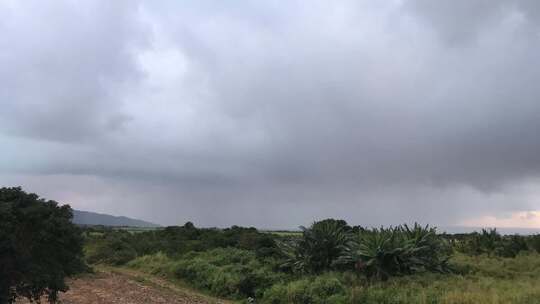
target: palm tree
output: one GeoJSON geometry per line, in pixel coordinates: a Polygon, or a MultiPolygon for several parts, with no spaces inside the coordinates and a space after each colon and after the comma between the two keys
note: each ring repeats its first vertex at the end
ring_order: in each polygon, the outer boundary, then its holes
{"type": "Polygon", "coordinates": [[[337,263],[353,266],[356,271],[364,273],[369,277],[384,280],[388,278],[399,270],[401,257],[406,249],[396,245],[396,232],[394,228],[385,229],[381,228],[379,229],[367,230],[357,235],[355,239],[348,242],[341,257],[337,261],[337,263]]]}
{"type": "Polygon", "coordinates": [[[287,258],[287,261],[284,266],[291,268],[295,271],[317,273],[332,268],[336,260],[341,256],[346,244],[349,242],[350,238],[349,228],[344,221],[326,220],[313,223],[310,228],[300,227],[302,230],[302,236],[298,239],[289,240],[281,243],[280,247],[287,258]]]}
{"type": "Polygon", "coordinates": [[[410,228],[406,225],[395,227],[366,230],[358,234],[356,238],[348,242],[336,263],[352,266],[358,271],[363,273],[372,278],[386,280],[392,275],[409,274],[420,271],[447,272],[449,268],[447,263],[450,253],[442,238],[437,236],[435,228],[423,227],[417,224],[410,228]]]}

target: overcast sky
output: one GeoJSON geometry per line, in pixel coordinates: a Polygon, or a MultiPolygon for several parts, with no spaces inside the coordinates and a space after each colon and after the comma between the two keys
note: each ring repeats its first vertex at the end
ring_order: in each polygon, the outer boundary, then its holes
{"type": "Polygon", "coordinates": [[[17,186],[80,209],[141,218],[163,224],[181,224],[189,220],[200,226],[246,225],[270,228],[291,228],[327,217],[344,218],[352,224],[377,225],[417,221],[439,225],[486,225],[540,227],[540,1],[455,0],[361,1],[36,1],[0,0],[0,186],[17,186]]]}

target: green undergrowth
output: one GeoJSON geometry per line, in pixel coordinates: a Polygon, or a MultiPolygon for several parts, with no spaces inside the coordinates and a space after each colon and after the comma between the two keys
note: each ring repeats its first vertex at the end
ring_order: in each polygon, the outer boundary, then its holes
{"type": "Polygon", "coordinates": [[[406,303],[540,303],[540,243],[540,235],[526,236],[505,236],[492,229],[466,234],[438,234],[436,228],[417,224],[375,228],[348,225],[344,220],[326,219],[314,223],[293,236],[259,232],[254,228],[231,227],[227,229],[197,228],[190,223],[157,231],[142,232],[136,235],[121,231],[102,230],[102,235],[96,236],[87,231],[85,251],[87,261],[92,264],[127,267],[132,271],[162,277],[176,286],[188,287],[219,298],[251,303],[315,303],[383,303],[393,304],[406,303]]]}
{"type": "Polygon", "coordinates": [[[143,256],[128,263],[127,266],[151,274],[180,279],[188,283],[192,286],[203,290],[217,296],[235,299],[240,299],[248,297],[259,298],[263,296],[263,292],[277,282],[285,281],[285,274],[276,270],[277,264],[271,260],[260,261],[252,251],[231,248],[219,248],[204,252],[193,252],[186,254],[180,258],[172,259],[163,253],[143,256]]]}
{"type": "Polygon", "coordinates": [[[252,252],[233,248],[220,248],[204,252],[192,253],[173,259],[162,253],[139,257],[128,263],[128,267],[147,273],[164,277],[181,280],[196,288],[217,296],[231,299],[242,300],[252,297],[259,303],[361,303],[372,304],[447,303],[469,303],[473,304],[492,303],[540,303],[540,255],[533,253],[521,254],[514,258],[490,257],[484,255],[472,257],[457,253],[451,260],[451,264],[455,269],[455,274],[422,273],[413,275],[394,277],[384,282],[370,280],[351,272],[326,272],[316,275],[295,275],[281,272],[272,261],[260,261],[252,252]]]}

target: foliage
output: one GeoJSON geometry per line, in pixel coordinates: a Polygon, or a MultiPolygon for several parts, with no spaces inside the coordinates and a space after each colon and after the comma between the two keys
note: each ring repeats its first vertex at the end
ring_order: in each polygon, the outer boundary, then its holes
{"type": "Polygon", "coordinates": [[[83,232],[71,223],[72,212],[69,206],[59,207],[55,201],[46,201],[33,194],[27,194],[19,188],[0,188],[0,303],[12,303],[18,295],[37,301],[44,293],[52,303],[56,301],[58,291],[68,290],[63,279],[84,269],[81,246],[84,238],[85,244],[84,252],[88,262],[115,265],[126,265],[144,272],[176,279],[218,296],[233,299],[255,298],[258,303],[508,303],[540,303],[540,236],[501,235],[494,229],[469,234],[439,235],[433,227],[419,225],[372,229],[349,225],[343,220],[328,219],[314,223],[299,234],[278,235],[236,226],[226,229],[198,228],[189,222],[182,226],[174,226],[153,230],[121,230],[104,227],[84,227],[83,232]]]}
{"type": "Polygon", "coordinates": [[[318,276],[310,276],[297,280],[286,283],[280,283],[273,286],[264,293],[262,303],[279,304],[284,304],[291,303],[295,304],[312,303],[317,304],[346,303],[347,297],[347,287],[338,279],[338,275],[331,273],[326,273],[318,276]]]}
{"type": "Polygon", "coordinates": [[[205,252],[193,252],[175,260],[170,259],[161,253],[149,256],[140,257],[129,263],[129,266],[152,273],[158,273],[176,277],[189,283],[193,286],[208,291],[214,295],[231,298],[260,297],[264,291],[275,283],[283,279],[284,275],[273,270],[271,261],[261,262],[253,252],[234,248],[218,248],[205,252]]]}
{"type": "Polygon", "coordinates": [[[495,229],[491,229],[487,230],[486,229],[482,229],[481,233],[473,233],[467,244],[468,246],[469,253],[474,254],[472,255],[477,255],[485,253],[489,255],[493,254],[497,248],[501,245],[502,241],[502,237],[500,235],[495,229]]]}
{"type": "Polygon", "coordinates": [[[450,269],[447,264],[450,250],[443,239],[437,236],[435,228],[425,227],[415,224],[411,229],[406,225],[395,227],[366,230],[359,233],[356,239],[351,240],[345,248],[341,257],[337,262],[343,264],[350,265],[370,278],[385,280],[394,275],[410,274],[421,271],[446,272],[450,269]]]}
{"type": "Polygon", "coordinates": [[[350,285],[350,298],[345,303],[380,304],[390,304],[400,303],[404,304],[417,303],[483,304],[502,303],[520,303],[524,304],[539,303],[540,289],[540,256],[536,254],[527,254],[519,255],[513,258],[489,257],[485,255],[479,256],[471,256],[458,254],[452,258],[452,262],[470,268],[471,272],[465,275],[426,273],[402,277],[394,277],[384,282],[376,282],[369,284],[356,283],[350,285]]]}
{"type": "MultiPolygon", "coordinates": [[[[454,266],[458,265],[467,271],[460,274],[423,272],[406,276],[394,276],[385,281],[369,280],[348,271],[325,272],[315,275],[300,275],[284,274],[272,267],[273,261],[260,261],[267,266],[262,276],[276,276],[272,280],[259,287],[254,297],[257,303],[335,303],[382,304],[446,303],[463,304],[518,303],[522,304],[537,303],[540,296],[540,255],[533,253],[522,253],[514,258],[490,257],[486,255],[472,256],[456,253],[449,262],[454,266]]],[[[229,252],[196,253],[186,256],[188,263],[183,259],[172,259],[163,253],[139,258],[128,264],[145,272],[181,278],[197,287],[215,294],[210,284],[221,281],[212,276],[213,269],[219,272],[215,277],[223,277],[226,265],[249,264],[248,260],[253,260],[253,254],[247,260],[245,253],[230,249],[217,249],[229,252]],[[182,268],[189,264],[192,271],[204,275],[194,277],[200,279],[202,284],[209,282],[207,286],[193,284],[194,280],[179,274],[179,262],[183,263],[182,268]]],[[[235,275],[230,275],[221,286],[230,286],[223,290],[237,290],[235,275]]],[[[236,299],[245,299],[245,295],[235,294],[236,299]]]]}
{"type": "Polygon", "coordinates": [[[35,301],[45,294],[51,302],[56,302],[58,291],[66,291],[67,287],[64,281],[65,277],[86,269],[82,259],[82,238],[79,229],[71,223],[72,210],[68,205],[58,206],[58,202],[42,200],[35,194],[29,194],[18,188],[0,188],[0,303],[12,303],[18,295],[35,301]]]}
{"type": "Polygon", "coordinates": [[[496,229],[482,229],[481,233],[474,232],[474,233],[467,235],[463,235],[459,238],[461,239],[459,245],[455,247],[461,252],[472,255],[478,255],[485,254],[489,256],[495,255],[505,257],[514,257],[522,251],[525,251],[529,249],[526,238],[518,235],[502,236],[498,233],[496,229]]]}
{"type": "Polygon", "coordinates": [[[137,253],[131,241],[131,234],[125,231],[121,231],[113,232],[109,231],[99,237],[93,242],[89,243],[85,248],[85,255],[88,263],[96,264],[123,265],[136,257],[137,253]]]}
{"type": "Polygon", "coordinates": [[[332,268],[335,262],[340,256],[350,238],[350,234],[344,221],[338,221],[329,219],[313,223],[310,228],[301,227],[302,231],[302,236],[297,239],[291,239],[280,244],[283,253],[287,259],[283,266],[294,271],[309,273],[318,273],[332,268]]]}
{"type": "Polygon", "coordinates": [[[162,252],[172,257],[179,257],[189,252],[196,251],[205,251],[217,248],[233,247],[246,250],[252,250],[258,258],[277,256],[279,252],[273,236],[269,234],[259,232],[254,228],[246,228],[235,226],[225,229],[203,228],[197,228],[189,222],[182,226],[171,226],[163,229],[131,233],[121,230],[86,228],[86,248],[87,258],[90,263],[101,263],[115,265],[121,265],[136,257],[162,252]]]}
{"type": "Polygon", "coordinates": [[[529,236],[528,241],[527,239],[528,245],[528,247],[532,250],[537,251],[535,252],[540,253],[540,234],[536,234],[536,235],[529,236]]]}
{"type": "Polygon", "coordinates": [[[140,270],[141,270],[147,273],[159,275],[169,275],[174,272],[173,268],[174,260],[162,252],[158,252],[158,253],[150,255],[146,255],[142,256],[130,261],[126,266],[140,270]]]}
{"type": "Polygon", "coordinates": [[[529,249],[525,238],[521,236],[517,235],[511,235],[509,236],[505,236],[502,240],[502,244],[496,254],[503,257],[516,257],[520,252],[525,251],[529,249]]]}
{"type": "Polygon", "coordinates": [[[506,303],[529,303],[540,294],[540,288],[532,287],[540,281],[540,255],[528,253],[528,249],[540,248],[540,236],[502,236],[495,230],[485,230],[479,233],[453,235],[437,234],[435,228],[419,225],[372,229],[356,226],[352,227],[342,220],[327,219],[313,224],[300,233],[276,234],[259,232],[253,228],[232,227],[227,229],[199,229],[191,223],[158,230],[133,233],[103,228],[86,229],[86,252],[88,260],[93,263],[122,264],[149,273],[176,279],[217,296],[234,299],[254,298],[257,303],[492,303],[482,299],[496,300],[490,295],[495,294],[506,303]],[[532,292],[524,292],[520,288],[510,291],[512,280],[520,280],[532,292]],[[506,290],[493,290],[490,283],[506,290]],[[464,302],[458,295],[464,292],[464,302]]]}
{"type": "Polygon", "coordinates": [[[322,303],[397,304],[432,303],[467,304],[517,303],[521,304],[540,303],[540,254],[522,254],[512,258],[477,256],[469,256],[457,253],[452,259],[451,263],[471,270],[466,274],[420,273],[407,276],[399,276],[391,277],[385,281],[364,281],[361,277],[353,276],[347,276],[347,272],[343,273],[327,273],[317,276],[304,276],[297,280],[274,285],[265,293],[261,303],[322,303]],[[344,289],[331,292],[319,297],[315,296],[308,286],[318,277],[324,277],[326,281],[338,280],[344,289]]]}

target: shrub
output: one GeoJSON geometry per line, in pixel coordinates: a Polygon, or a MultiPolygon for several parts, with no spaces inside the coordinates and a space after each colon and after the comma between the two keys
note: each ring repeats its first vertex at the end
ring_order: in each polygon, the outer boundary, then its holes
{"type": "Polygon", "coordinates": [[[462,248],[463,252],[472,255],[476,255],[485,254],[490,255],[494,254],[497,247],[501,244],[502,238],[499,233],[495,229],[491,229],[487,230],[486,229],[482,229],[481,233],[475,232],[466,237],[462,248]]]}
{"type": "Polygon", "coordinates": [[[260,297],[264,291],[276,282],[282,280],[284,275],[279,273],[273,272],[270,266],[271,263],[263,263],[258,260],[254,252],[232,248],[220,248],[204,252],[194,252],[186,255],[173,264],[174,273],[177,277],[190,283],[196,287],[210,291],[214,295],[231,298],[260,297]]]}
{"type": "Polygon", "coordinates": [[[280,304],[283,303],[311,303],[316,304],[321,303],[347,303],[346,287],[341,282],[335,273],[327,273],[314,277],[312,276],[287,283],[276,284],[266,291],[262,300],[262,303],[280,304]]]}
{"type": "Polygon", "coordinates": [[[233,247],[253,251],[258,258],[277,257],[279,252],[276,244],[272,235],[258,232],[255,228],[246,228],[235,226],[225,229],[197,228],[190,221],[183,226],[171,226],[163,229],[143,232],[135,234],[124,231],[103,228],[98,231],[94,228],[87,228],[86,254],[90,263],[102,263],[118,265],[126,262],[135,257],[162,252],[171,257],[180,257],[185,254],[194,251],[204,251],[218,248],[233,247]],[[119,252],[116,256],[111,257],[114,252],[119,252]]]}
{"type": "Polygon", "coordinates": [[[540,253],[540,234],[536,234],[536,235],[529,236],[528,241],[528,247],[532,250],[537,251],[535,252],[540,253]]]}
{"type": "Polygon", "coordinates": [[[393,228],[384,228],[368,230],[364,230],[358,234],[357,238],[348,242],[341,256],[336,262],[350,267],[370,278],[385,280],[394,275],[410,274],[421,271],[444,272],[449,270],[447,263],[450,255],[450,248],[443,239],[436,235],[436,230],[427,226],[425,227],[415,224],[412,229],[406,225],[393,228]]]}
{"type": "Polygon", "coordinates": [[[138,269],[151,274],[160,274],[167,275],[171,273],[172,265],[175,262],[162,252],[157,253],[152,255],[146,255],[137,258],[128,262],[127,266],[129,267],[138,269]]]}
{"type": "Polygon", "coordinates": [[[460,245],[456,247],[459,250],[464,253],[471,255],[476,255],[487,254],[488,256],[515,257],[522,251],[528,250],[529,248],[525,237],[517,235],[507,236],[501,236],[496,229],[482,229],[481,233],[475,232],[471,234],[463,236],[460,245]]]}
{"type": "Polygon", "coordinates": [[[58,291],[64,291],[68,289],[64,281],[65,277],[86,269],[83,260],[82,244],[83,240],[80,230],[71,223],[72,211],[70,207],[66,205],[60,207],[57,202],[41,199],[35,194],[28,194],[20,188],[0,188],[0,303],[12,303],[18,295],[33,300],[37,300],[45,293],[51,303],[56,301],[58,291]]]}
{"type": "Polygon", "coordinates": [[[137,255],[136,249],[135,251],[130,240],[131,236],[127,231],[116,231],[114,232],[108,232],[101,236],[100,236],[86,246],[85,251],[86,259],[88,263],[97,264],[122,265],[134,259],[137,255]]]}
{"type": "Polygon", "coordinates": [[[510,236],[503,237],[501,243],[497,249],[495,253],[499,256],[506,257],[516,257],[520,252],[528,250],[528,246],[525,237],[517,235],[512,235],[510,236]]]}
{"type": "Polygon", "coordinates": [[[332,269],[333,264],[341,255],[344,247],[350,238],[350,234],[344,221],[338,221],[329,219],[313,223],[310,228],[301,227],[302,231],[302,236],[298,239],[292,239],[287,242],[281,242],[282,252],[286,258],[286,262],[283,266],[294,271],[309,273],[318,273],[323,271],[332,269]]]}

